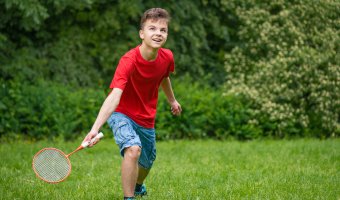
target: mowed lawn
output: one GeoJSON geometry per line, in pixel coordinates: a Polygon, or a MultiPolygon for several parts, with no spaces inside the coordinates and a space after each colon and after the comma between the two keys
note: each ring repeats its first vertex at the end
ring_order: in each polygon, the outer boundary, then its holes
{"type": "MultiPolygon", "coordinates": [[[[219,199],[318,199],[340,199],[340,139],[329,140],[300,139],[298,140],[285,140],[275,141],[271,140],[246,142],[202,140],[198,141],[169,141],[157,143],[157,158],[153,168],[146,182],[149,195],[141,199],[198,199],[202,200],[219,199]]],[[[123,199],[121,186],[120,171],[121,158],[118,153],[118,149],[113,140],[108,137],[94,147],[81,151],[70,157],[72,165],[72,173],[66,181],[58,184],[47,184],[36,177],[31,167],[31,162],[34,155],[38,150],[44,147],[56,147],[68,153],[78,146],[79,142],[54,142],[42,141],[34,143],[22,142],[8,144],[2,142],[0,149],[1,156],[0,183],[0,199],[46,199],[50,200],[59,199],[123,199]]]]}

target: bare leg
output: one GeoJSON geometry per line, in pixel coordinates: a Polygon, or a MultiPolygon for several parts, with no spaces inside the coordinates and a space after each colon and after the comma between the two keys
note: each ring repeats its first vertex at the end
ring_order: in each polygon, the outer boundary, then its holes
{"type": "Polygon", "coordinates": [[[140,166],[138,166],[138,174],[137,183],[141,185],[142,185],[150,170],[148,170],[140,166]]]}
{"type": "Polygon", "coordinates": [[[130,197],[134,196],[134,192],[136,181],[137,183],[138,171],[138,160],[141,153],[141,148],[138,146],[133,146],[126,148],[124,151],[124,158],[123,158],[121,171],[122,175],[121,174],[122,180],[122,184],[124,195],[124,196],[129,197],[130,197]]]}

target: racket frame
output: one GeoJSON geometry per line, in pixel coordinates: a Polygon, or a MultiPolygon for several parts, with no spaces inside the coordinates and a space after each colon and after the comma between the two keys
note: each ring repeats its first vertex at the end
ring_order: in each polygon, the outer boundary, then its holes
{"type": "Polygon", "coordinates": [[[68,154],[66,154],[62,151],[56,148],[50,147],[41,149],[41,150],[37,152],[33,158],[32,165],[32,167],[37,177],[42,180],[48,183],[54,184],[59,183],[63,181],[71,174],[72,168],[71,161],[70,163],[69,157],[73,154],[87,147],[88,147],[89,144],[93,143],[96,139],[100,139],[104,137],[103,133],[101,132],[100,132],[89,142],[85,142],[83,143],[76,149],[70,153],[68,154]],[[62,179],[58,181],[49,181],[41,177],[36,170],[34,164],[35,159],[42,151],[46,151],[44,150],[55,150],[62,154],[66,159],[70,167],[70,168],[67,175],[62,179]]]}
{"type": "MultiPolygon", "coordinates": [[[[32,167],[37,177],[42,180],[48,183],[54,184],[59,183],[63,181],[71,174],[72,168],[71,161],[70,163],[69,156],[71,154],[67,155],[62,151],[56,148],[50,147],[47,148],[44,148],[37,152],[34,157],[32,163],[32,167]],[[47,151],[45,150],[50,150],[57,151],[66,158],[67,162],[69,166],[69,168],[68,172],[66,176],[60,180],[56,181],[49,181],[40,176],[36,169],[34,165],[35,162],[34,162],[36,158],[42,151],[47,151]]],[[[76,152],[75,150],[74,152],[76,152]]]]}

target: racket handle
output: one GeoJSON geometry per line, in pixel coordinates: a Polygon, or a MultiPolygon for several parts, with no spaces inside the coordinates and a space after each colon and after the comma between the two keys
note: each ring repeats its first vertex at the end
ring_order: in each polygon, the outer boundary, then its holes
{"type": "Polygon", "coordinates": [[[101,132],[99,133],[93,138],[92,139],[90,142],[85,142],[80,145],[84,148],[85,148],[89,145],[93,143],[96,139],[100,139],[104,137],[103,133],[101,132]]]}

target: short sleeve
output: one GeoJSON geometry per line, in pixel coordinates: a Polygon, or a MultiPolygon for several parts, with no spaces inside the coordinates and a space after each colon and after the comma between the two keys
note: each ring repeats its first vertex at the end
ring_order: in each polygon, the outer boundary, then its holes
{"type": "Polygon", "coordinates": [[[111,89],[115,88],[119,88],[123,90],[124,90],[127,82],[128,82],[129,78],[134,70],[134,64],[130,58],[126,57],[122,57],[120,60],[115,72],[114,76],[111,82],[110,87],[111,89]]]}
{"type": "Polygon", "coordinates": [[[175,64],[173,54],[171,54],[170,67],[169,71],[173,73],[175,72],[175,64]]]}
{"type": "Polygon", "coordinates": [[[167,54],[169,61],[169,65],[168,70],[165,77],[169,77],[170,73],[174,73],[175,71],[175,65],[173,53],[169,50],[168,49],[167,54]]]}

